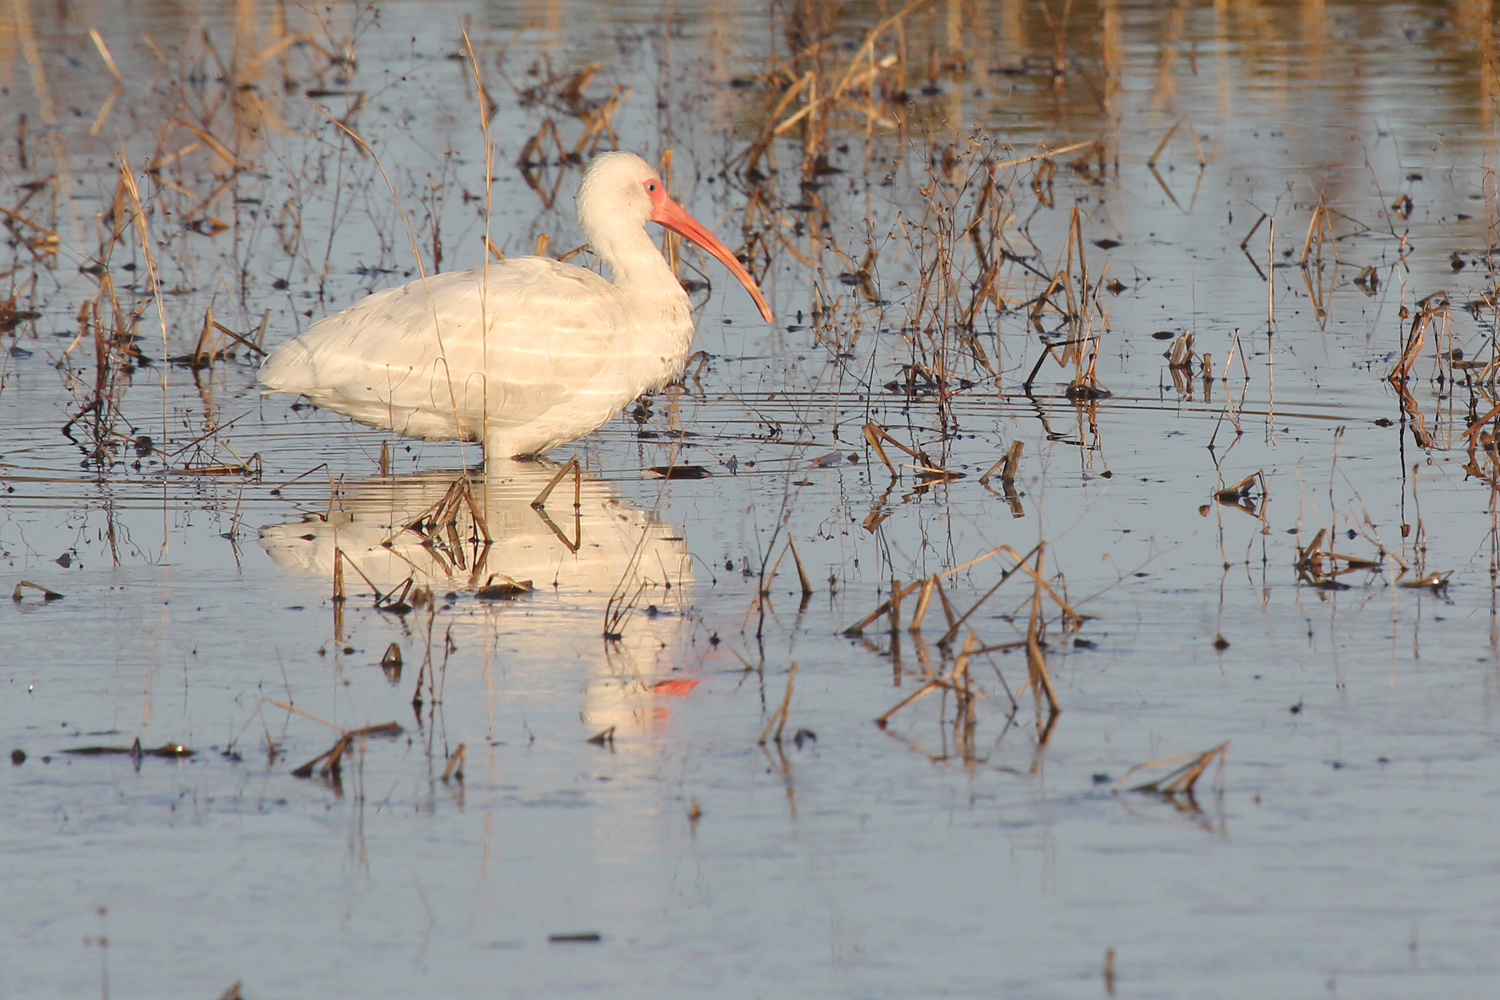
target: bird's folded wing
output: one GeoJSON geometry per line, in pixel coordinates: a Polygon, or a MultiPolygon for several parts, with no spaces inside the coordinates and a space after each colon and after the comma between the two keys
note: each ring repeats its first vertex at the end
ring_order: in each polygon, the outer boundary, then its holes
{"type": "Polygon", "coordinates": [[[613,286],[592,272],[544,258],[515,258],[489,267],[439,275],[373,294],[344,312],[313,325],[304,334],[275,351],[262,368],[261,380],[270,390],[302,393],[318,404],[360,419],[425,437],[456,429],[464,436],[524,424],[573,395],[612,363],[617,337],[626,324],[613,286]]]}

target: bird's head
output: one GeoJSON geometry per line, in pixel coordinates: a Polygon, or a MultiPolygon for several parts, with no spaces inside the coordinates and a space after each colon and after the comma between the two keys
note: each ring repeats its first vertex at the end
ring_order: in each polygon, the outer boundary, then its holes
{"type": "Polygon", "coordinates": [[[590,241],[596,244],[605,229],[620,228],[639,229],[652,219],[655,206],[653,195],[665,196],[664,188],[656,171],[642,158],[633,152],[613,150],[595,158],[584,175],[577,197],[576,207],[579,224],[590,241]]]}
{"type": "Polygon", "coordinates": [[[656,222],[694,242],[720,260],[748,290],[767,323],[772,321],[772,313],[754,280],[731,252],[700,223],[671,199],[656,171],[636,153],[615,150],[597,157],[584,175],[577,198],[576,207],[580,227],[598,253],[608,259],[614,258],[616,249],[625,243],[630,233],[638,233],[647,222],[656,222]]]}

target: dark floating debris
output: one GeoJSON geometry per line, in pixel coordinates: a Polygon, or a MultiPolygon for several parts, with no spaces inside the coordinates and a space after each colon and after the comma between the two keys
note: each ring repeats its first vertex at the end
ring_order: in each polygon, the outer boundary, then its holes
{"type": "Polygon", "coordinates": [[[674,466],[665,466],[649,467],[646,472],[658,478],[673,480],[695,480],[707,478],[712,475],[711,471],[701,466],[694,465],[674,466]]]}
{"type": "Polygon", "coordinates": [[[1417,579],[1400,582],[1401,587],[1411,589],[1430,589],[1436,591],[1441,590],[1447,586],[1453,571],[1429,573],[1417,579]]]}
{"type": "Polygon", "coordinates": [[[26,753],[21,748],[16,748],[11,751],[10,758],[12,765],[17,766],[23,765],[27,758],[26,753]]]}
{"type": "Polygon", "coordinates": [[[517,581],[503,574],[491,574],[484,585],[477,589],[476,597],[483,600],[510,600],[534,591],[533,581],[517,581]]]}
{"type": "Polygon", "coordinates": [[[1064,390],[1064,394],[1069,400],[1077,402],[1082,401],[1094,401],[1109,398],[1113,392],[1099,385],[1084,383],[1076,383],[1070,385],[1064,390]]]}
{"type": "Polygon", "coordinates": [[[602,935],[598,932],[577,932],[575,933],[561,933],[549,935],[549,943],[560,944],[596,944],[602,942],[602,935]]]}
{"type": "MultiPolygon", "coordinates": [[[[137,738],[130,747],[110,746],[92,746],[64,749],[62,753],[78,756],[101,756],[112,755],[129,756],[139,759],[146,757],[156,757],[174,759],[196,756],[196,752],[180,744],[170,743],[154,748],[143,748],[140,742],[137,738]]],[[[20,763],[14,760],[14,752],[12,756],[13,763],[20,763]]]]}

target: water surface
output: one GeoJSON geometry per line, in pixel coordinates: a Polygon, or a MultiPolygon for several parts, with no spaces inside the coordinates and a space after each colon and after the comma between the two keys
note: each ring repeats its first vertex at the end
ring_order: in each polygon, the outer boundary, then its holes
{"type": "MultiPolygon", "coordinates": [[[[1496,976],[1496,537],[1492,419],[1496,81],[1489,5],[1470,3],[1035,4],[997,1],[920,6],[859,47],[894,7],[601,4],[17,8],[0,17],[0,205],[12,211],[0,291],[27,312],[0,344],[0,544],[9,586],[37,582],[9,607],[0,737],[26,757],[4,773],[5,996],[243,995],[1010,996],[1481,995],[1496,976]],[[706,358],[687,381],[539,464],[481,467],[473,444],[408,442],[257,391],[249,349],[197,371],[162,359],[194,352],[206,317],[270,346],[379,287],[483,260],[485,232],[508,255],[578,246],[570,199],[581,170],[555,150],[610,148],[610,129],[588,130],[613,94],[612,135],[655,161],[670,147],[673,192],[751,262],[779,317],[769,329],[727,275],[685,253],[706,358]],[[938,597],[914,635],[914,596],[856,637],[843,634],[892,591],[1004,546],[1023,556],[1042,541],[1044,575],[1084,620],[1043,601],[1044,655],[1062,711],[1053,719],[1029,689],[1024,650],[971,658],[971,716],[949,690],[872,721],[957,662],[938,597]],[[857,57],[882,67],[872,87],[783,129],[751,168],[748,155],[790,85],[810,71],[826,95],[857,57]],[[1229,741],[1190,797],[1113,791],[1132,766],[1229,741]],[[85,302],[113,323],[106,273],[150,363],[110,354],[99,412],[99,365],[85,302]],[[465,513],[429,544],[405,527],[453,489],[470,491],[493,544],[465,513]],[[870,421],[962,478],[925,482],[892,445],[895,480],[860,431],[870,421]],[[151,250],[128,227],[111,246],[122,155],[140,186],[151,250]],[[293,776],[346,731],[390,722],[402,733],[355,740],[337,776],[293,776]],[[1067,392],[1078,371],[1039,357],[1087,337],[1105,398],[1067,392]],[[1370,562],[1333,580],[1294,568],[1321,529],[1336,553],[1370,562]],[[571,456],[582,463],[577,519],[568,478],[539,515],[529,501],[571,456]],[[1388,381],[1425,301],[1433,319],[1407,378],[1388,381]],[[190,747],[190,758],[65,753],[137,742],[190,747]],[[465,26],[489,97],[493,200],[465,26]],[[1163,356],[1185,332],[1211,364],[1173,372],[1163,356]],[[1018,440],[1024,450],[1012,489],[982,475],[1018,440]],[[780,743],[757,744],[798,666],[780,743]],[[124,82],[105,115],[113,78],[88,32],[96,28],[124,82]],[[700,465],[709,478],[661,480],[648,469],[700,465]],[[804,600],[786,539],[795,541],[813,592],[804,600]],[[331,125],[319,108],[358,131],[380,162],[331,125]],[[531,593],[480,596],[508,577],[531,593]],[[1257,472],[1244,497],[1217,495],[1257,472]]],[[[1035,588],[1022,572],[966,619],[978,647],[1025,641],[1035,588]]],[[[1016,560],[1003,552],[942,579],[960,615],[1016,560]]]]}

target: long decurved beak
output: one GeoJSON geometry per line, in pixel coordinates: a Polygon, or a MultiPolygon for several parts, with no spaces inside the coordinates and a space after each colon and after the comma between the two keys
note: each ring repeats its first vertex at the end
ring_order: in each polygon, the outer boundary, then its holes
{"type": "Polygon", "coordinates": [[[751,296],[763,317],[769,323],[773,322],[773,315],[754,279],[739,261],[711,232],[671,199],[663,194],[653,199],[654,206],[651,220],[692,241],[720,260],[740,282],[751,296]]]}

